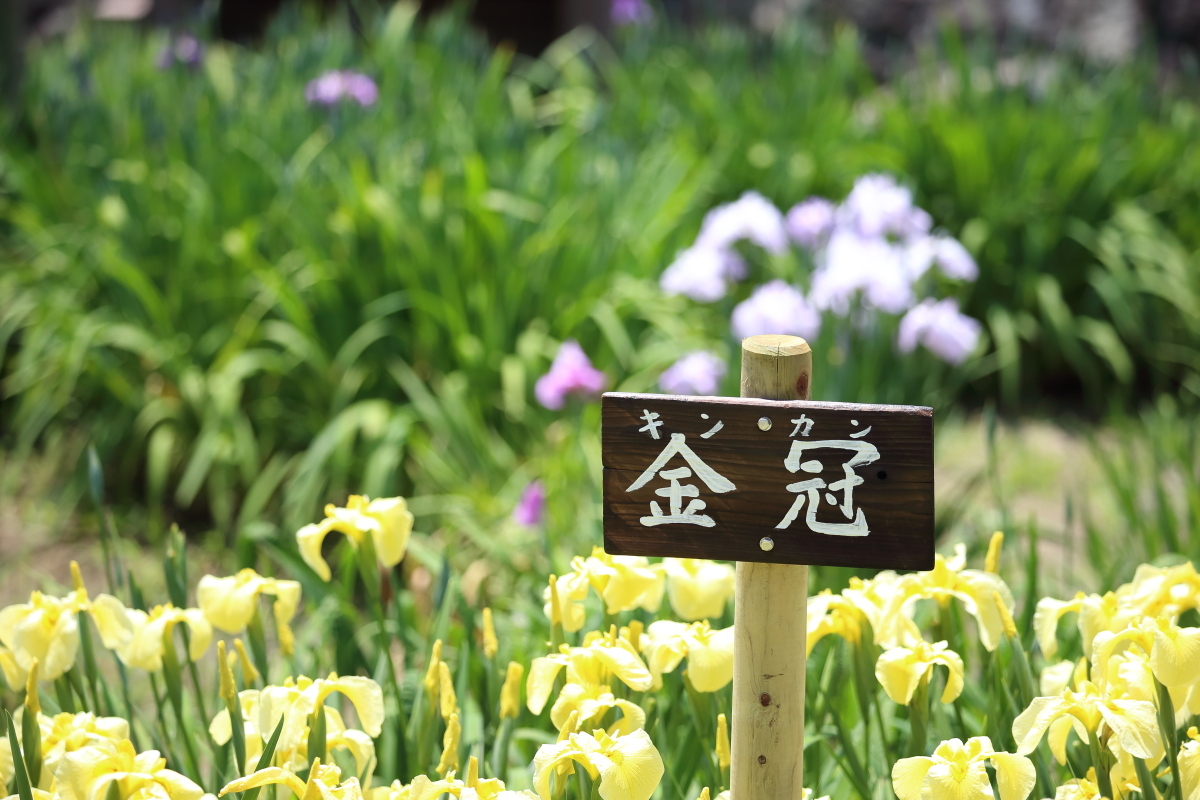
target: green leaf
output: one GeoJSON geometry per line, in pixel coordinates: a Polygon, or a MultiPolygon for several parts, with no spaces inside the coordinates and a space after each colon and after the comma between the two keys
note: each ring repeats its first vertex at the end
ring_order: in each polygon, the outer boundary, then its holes
{"type": "Polygon", "coordinates": [[[13,757],[13,767],[15,775],[15,779],[19,800],[33,800],[33,796],[29,776],[26,770],[25,760],[19,744],[15,724],[10,713],[5,708],[4,712],[10,746],[13,757]]]}
{"type": "MultiPolygon", "coordinates": [[[[264,748],[257,763],[255,771],[263,769],[270,766],[281,734],[284,723],[284,718],[282,715],[279,721],[264,748]]],[[[256,800],[261,787],[255,787],[246,791],[242,796],[242,800],[256,800]]]]}

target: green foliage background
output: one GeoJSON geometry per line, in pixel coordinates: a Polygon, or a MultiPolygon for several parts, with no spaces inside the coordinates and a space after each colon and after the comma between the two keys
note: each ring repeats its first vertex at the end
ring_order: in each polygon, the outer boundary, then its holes
{"type": "MultiPolygon", "coordinates": [[[[452,15],[419,24],[402,4],[355,35],[345,23],[289,16],[258,49],[211,45],[201,68],[155,66],[165,34],[84,27],[31,53],[22,103],[4,122],[0,149],[0,376],[0,432],[18,456],[69,430],[85,430],[109,466],[113,496],[201,514],[229,536],[251,541],[293,531],[324,501],[354,492],[432,496],[430,509],[487,543],[486,522],[506,515],[523,483],[539,473],[570,498],[551,510],[574,539],[595,540],[596,408],[550,413],[532,402],[532,386],[564,338],[577,338],[618,389],[648,391],[675,357],[703,345],[736,357],[725,320],[733,301],[713,308],[659,295],[655,280],[712,205],[756,188],[784,208],[815,192],[839,199],[864,171],[889,171],[914,186],[918,202],[978,257],[982,276],[972,288],[949,287],[987,328],[987,347],[963,369],[950,371],[926,353],[898,359],[887,326],[850,339],[830,331],[818,343],[818,395],[833,399],[946,403],[995,397],[1009,410],[1039,408],[1051,389],[1095,412],[1127,407],[1162,392],[1198,395],[1200,292],[1194,248],[1200,239],[1200,119],[1188,78],[1163,89],[1149,61],[1097,73],[1066,60],[968,51],[953,32],[884,85],[872,77],[854,33],[790,28],[768,39],[724,28],[683,36],[660,27],[629,32],[614,45],[576,31],[535,61],[490,48],[452,15]],[[377,106],[308,107],[303,84],[329,67],[361,69],[379,81],[377,106]]],[[[790,256],[755,263],[755,278],[803,276],[804,263],[790,256]]]]}

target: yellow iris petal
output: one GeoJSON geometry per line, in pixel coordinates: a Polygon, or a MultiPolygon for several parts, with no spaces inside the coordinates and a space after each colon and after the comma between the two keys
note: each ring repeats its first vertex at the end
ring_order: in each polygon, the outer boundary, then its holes
{"type": "Polygon", "coordinates": [[[321,552],[324,540],[328,534],[335,531],[344,534],[356,547],[365,535],[370,534],[378,562],[383,567],[393,567],[403,559],[415,520],[404,498],[399,497],[370,500],[363,496],[350,496],[346,507],[326,506],[324,520],[306,525],[298,530],[296,536],[298,548],[305,562],[325,581],[331,580],[331,571],[321,552]]]}
{"type": "Polygon", "coordinates": [[[714,631],[709,628],[707,622],[694,623],[687,645],[688,659],[687,674],[694,688],[701,692],[715,692],[729,684],[733,676],[734,628],[730,628],[714,631]]]}
{"type": "Polygon", "coordinates": [[[599,751],[591,755],[590,761],[600,774],[599,794],[603,800],[649,800],[658,786],[664,772],[664,765],[660,755],[645,731],[639,730],[628,735],[611,738],[604,737],[607,741],[599,751]]]}
{"type": "Polygon", "coordinates": [[[1200,628],[1178,628],[1175,624],[1155,629],[1150,665],[1159,682],[1168,687],[1191,686],[1200,680],[1200,628]]]}
{"type": "Polygon", "coordinates": [[[137,754],[128,740],[102,740],[93,745],[64,755],[57,777],[57,790],[61,800],[91,800],[98,797],[106,797],[109,785],[115,782],[118,786],[118,796],[123,800],[130,798],[158,797],[167,800],[199,800],[203,793],[202,789],[187,777],[165,768],[165,762],[156,750],[137,754]]]}
{"type": "Polygon", "coordinates": [[[735,573],[731,566],[707,560],[666,558],[663,562],[666,578],[666,590],[671,607],[680,618],[687,621],[721,618],[734,592],[735,573]]]}
{"type": "Polygon", "coordinates": [[[1044,657],[1051,660],[1057,652],[1057,626],[1060,618],[1068,613],[1077,613],[1082,609],[1083,594],[1069,601],[1061,601],[1051,598],[1044,598],[1038,602],[1033,621],[1036,638],[1044,657]]]}
{"type": "Polygon", "coordinates": [[[559,672],[565,664],[565,659],[557,655],[535,658],[531,664],[526,686],[527,705],[531,713],[536,715],[541,713],[553,689],[554,682],[559,672]]]}
{"type": "MultiPolygon", "coordinates": [[[[1185,800],[1200,800],[1200,741],[1190,741],[1183,745],[1178,756],[1178,762],[1185,800]]],[[[1194,732],[1196,728],[1192,728],[1190,732],[1194,732]]]]}
{"type": "Polygon", "coordinates": [[[1018,755],[1006,753],[993,753],[990,758],[995,768],[1000,797],[1000,800],[1025,800],[1032,790],[1036,782],[1036,771],[1034,766],[1028,758],[1018,755]]]}
{"type": "Polygon", "coordinates": [[[924,756],[899,759],[893,766],[892,773],[893,788],[898,800],[921,800],[924,784],[928,773],[935,763],[933,759],[924,756]]]}

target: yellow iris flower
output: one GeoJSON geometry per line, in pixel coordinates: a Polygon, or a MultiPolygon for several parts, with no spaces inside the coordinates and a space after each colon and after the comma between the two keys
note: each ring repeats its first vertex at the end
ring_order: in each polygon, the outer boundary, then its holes
{"type": "Polygon", "coordinates": [[[345,695],[354,706],[362,729],[373,738],[381,734],[384,715],[383,693],[378,683],[365,677],[350,676],[340,677],[332,672],[328,678],[314,680],[308,677],[288,678],[282,686],[267,686],[258,695],[257,727],[260,732],[273,731],[281,717],[285,720],[277,747],[285,752],[302,745],[306,739],[308,718],[318,708],[323,707],[326,697],[335,692],[345,695]]]}
{"type": "Polygon", "coordinates": [[[607,731],[611,734],[625,734],[644,727],[646,719],[645,711],[633,702],[615,697],[608,685],[566,683],[551,709],[551,720],[557,729],[562,730],[573,713],[577,713],[577,727],[584,727],[589,723],[596,723],[609,709],[619,709],[623,716],[611,725],[607,731]]]}
{"type": "Polygon", "coordinates": [[[1038,697],[1013,721],[1013,735],[1018,747],[1018,753],[1027,754],[1033,751],[1047,733],[1052,753],[1060,764],[1066,764],[1066,741],[1072,729],[1086,743],[1092,734],[1100,734],[1102,725],[1112,734],[1107,745],[1115,753],[1126,752],[1135,757],[1154,760],[1162,756],[1162,745],[1158,730],[1155,706],[1153,702],[1128,698],[1111,684],[1101,686],[1087,679],[1082,661],[1074,680],[1075,689],[1064,689],[1060,695],[1038,697]]]}
{"type": "Polygon", "coordinates": [[[1086,777],[1073,779],[1057,787],[1054,800],[1104,800],[1097,783],[1095,768],[1089,768],[1086,777]]]}
{"type": "Polygon", "coordinates": [[[998,575],[985,571],[965,569],[965,547],[959,543],[954,557],[948,559],[937,553],[933,570],[904,576],[899,579],[886,611],[880,618],[880,624],[885,627],[879,639],[895,641],[901,635],[896,626],[903,625],[903,620],[910,617],[915,602],[920,599],[933,599],[944,609],[952,599],[961,602],[964,610],[977,619],[980,641],[989,652],[995,649],[1004,634],[1003,621],[994,596],[998,593],[1006,606],[1011,609],[1015,603],[1009,587],[998,575]]]}
{"type": "MultiPolygon", "coordinates": [[[[325,705],[326,752],[339,748],[347,750],[355,760],[356,774],[371,775],[376,760],[374,742],[365,732],[347,727],[337,709],[325,705]]],[[[246,760],[245,770],[250,771],[257,765],[264,743],[262,732],[258,726],[260,692],[256,690],[244,690],[238,695],[242,713],[246,760]]],[[[309,730],[307,721],[299,737],[299,744],[289,750],[277,746],[273,764],[295,772],[302,771],[311,763],[307,752],[309,730]]],[[[228,709],[223,709],[212,718],[208,731],[216,744],[223,745],[231,739],[232,730],[228,709]]],[[[272,728],[267,730],[268,735],[272,732],[272,728]]]]}
{"type": "Polygon", "coordinates": [[[960,656],[948,648],[946,641],[930,644],[924,641],[917,641],[910,647],[897,647],[884,652],[877,661],[875,675],[893,702],[908,705],[921,682],[931,675],[935,666],[945,666],[949,673],[945,688],[941,697],[942,703],[951,703],[960,695],[964,684],[964,666],[960,656]]]}
{"type": "Polygon", "coordinates": [[[643,649],[654,680],[653,688],[662,687],[662,674],[674,671],[685,656],[688,660],[687,676],[695,689],[702,692],[716,692],[732,681],[733,661],[733,627],[717,630],[712,630],[707,621],[695,622],[690,624],[660,619],[646,629],[643,649]]]}
{"type": "Polygon", "coordinates": [[[367,535],[371,536],[378,562],[383,567],[392,568],[404,558],[415,519],[408,509],[405,499],[400,497],[371,500],[367,496],[353,495],[348,500],[345,508],[328,504],[325,508],[326,518],[320,522],[303,526],[296,534],[298,547],[305,562],[325,581],[331,580],[331,571],[321,552],[323,541],[328,534],[335,531],[346,535],[355,546],[367,535]]]}
{"type": "Polygon", "coordinates": [[[187,624],[189,631],[189,658],[196,662],[204,653],[212,640],[212,626],[201,609],[180,609],[168,604],[154,607],[149,613],[136,609],[128,609],[126,613],[133,633],[129,639],[117,648],[117,654],[126,665],[152,672],[162,669],[162,661],[165,647],[173,646],[172,637],[174,626],[180,623],[187,624]]]}
{"type": "Polygon", "coordinates": [[[586,611],[583,603],[587,598],[590,587],[587,574],[573,571],[562,576],[550,576],[550,585],[544,590],[545,612],[549,621],[559,623],[565,632],[577,632],[582,628],[586,620],[586,611]]]}
{"type": "Polygon", "coordinates": [[[1180,628],[1170,618],[1161,617],[1143,617],[1125,629],[1115,633],[1099,632],[1094,639],[1092,659],[1096,676],[1099,681],[1109,680],[1109,665],[1115,656],[1127,648],[1139,648],[1148,658],[1147,665],[1157,680],[1170,689],[1183,693],[1200,680],[1200,628],[1180,628]]]}
{"type": "Polygon", "coordinates": [[[686,621],[718,618],[723,615],[728,601],[733,597],[735,585],[735,570],[728,565],[708,560],[667,558],[661,564],[666,576],[666,591],[671,606],[677,616],[686,621]]]}
{"type": "Polygon", "coordinates": [[[990,800],[993,791],[984,765],[989,760],[995,769],[1000,800],[1025,800],[1035,785],[1036,773],[1032,762],[1023,755],[995,751],[988,737],[971,737],[965,744],[957,738],[942,742],[935,750],[932,757],[921,756],[899,759],[892,768],[893,791],[900,800],[990,800]]]}
{"type": "Polygon", "coordinates": [[[136,752],[130,741],[103,739],[94,744],[65,754],[56,775],[58,796],[63,800],[104,800],[111,797],[110,786],[115,783],[118,800],[200,800],[204,790],[189,778],[166,767],[166,762],[157,751],[136,752]]]}
{"type": "Polygon", "coordinates": [[[1057,625],[1060,618],[1069,613],[1079,613],[1078,624],[1083,641],[1084,655],[1091,659],[1093,639],[1101,632],[1118,632],[1127,628],[1141,617],[1159,617],[1174,621],[1186,610],[1196,608],[1200,600],[1200,578],[1191,562],[1171,567],[1156,567],[1144,564],[1137,569],[1133,581],[1103,595],[1078,593],[1072,600],[1062,601],[1052,598],[1045,598],[1039,601],[1034,620],[1035,630],[1040,647],[1047,658],[1052,658],[1057,650],[1057,625]]]}
{"type": "Polygon", "coordinates": [[[1064,660],[1052,665],[1047,666],[1042,669],[1039,680],[1039,690],[1042,696],[1058,695],[1070,686],[1076,667],[1074,662],[1064,660]]]}
{"type": "Polygon", "coordinates": [[[1194,725],[1187,730],[1188,741],[1183,744],[1178,755],[1178,762],[1183,792],[1185,800],[1200,800],[1200,733],[1194,725]]]}
{"type": "Polygon", "coordinates": [[[560,652],[532,660],[526,685],[527,705],[532,714],[540,714],[549,698],[556,676],[566,667],[566,682],[581,685],[610,685],[614,676],[635,691],[645,691],[651,688],[653,678],[648,668],[627,638],[617,636],[615,629],[606,634],[591,632],[586,636],[581,647],[560,646],[560,652]]]}
{"type": "Polygon", "coordinates": [[[370,800],[437,800],[447,795],[465,800],[537,800],[537,795],[529,791],[517,791],[507,790],[503,781],[495,778],[485,779],[478,778],[478,759],[471,756],[465,780],[458,779],[452,770],[443,779],[435,781],[424,775],[418,775],[407,787],[397,780],[387,787],[380,787],[370,792],[370,800]]]}
{"type": "Polygon", "coordinates": [[[1139,566],[1132,581],[1116,590],[1123,607],[1130,608],[1143,615],[1176,618],[1186,610],[1200,608],[1200,577],[1192,563],[1188,561],[1182,564],[1168,567],[1157,567],[1147,564],[1139,566]]]}
{"type": "Polygon", "coordinates": [[[604,601],[609,615],[641,608],[653,613],[660,607],[666,578],[660,565],[651,565],[646,558],[639,556],[611,556],[599,547],[595,547],[584,568],[591,585],[604,601]]]}
{"type": "Polygon", "coordinates": [[[231,782],[221,790],[220,796],[233,792],[243,792],[249,789],[274,784],[284,785],[301,800],[363,800],[363,795],[358,780],[352,776],[342,783],[340,769],[332,764],[322,764],[319,759],[314,761],[306,783],[293,772],[279,767],[268,767],[231,782]]]}
{"type": "Polygon", "coordinates": [[[124,607],[116,598],[103,594],[90,602],[86,589],[80,587],[61,599],[35,590],[27,603],[12,605],[0,610],[0,666],[9,685],[14,687],[23,685],[34,660],[39,663],[39,680],[54,681],[73,666],[79,646],[78,612],[89,611],[106,648],[116,649],[132,635],[124,607]]]}
{"type": "Polygon", "coordinates": [[[601,547],[596,547],[588,558],[577,556],[571,561],[572,571],[562,576],[551,576],[551,585],[544,592],[545,612],[550,621],[560,623],[565,631],[574,632],[582,629],[586,616],[584,605],[589,589],[594,589],[604,601],[609,615],[639,608],[655,613],[660,606],[666,580],[662,564],[651,565],[645,557],[608,555],[601,547]]]}
{"type": "Polygon", "coordinates": [[[214,627],[226,633],[237,634],[245,630],[257,611],[260,595],[274,596],[273,614],[281,645],[286,654],[291,652],[293,639],[290,625],[300,602],[301,586],[297,581],[263,577],[251,569],[242,569],[235,575],[221,578],[211,575],[203,576],[197,585],[197,600],[199,606],[214,627]]]}
{"type": "Polygon", "coordinates": [[[612,737],[602,730],[591,733],[573,733],[557,743],[543,745],[536,753],[533,764],[535,789],[541,800],[551,800],[551,777],[562,767],[570,767],[573,762],[583,766],[593,780],[599,779],[598,793],[603,800],[649,800],[658,786],[664,772],[663,760],[644,729],[621,736],[612,737]]]}
{"type": "Polygon", "coordinates": [[[809,656],[817,643],[827,635],[837,635],[849,642],[856,644],[861,640],[863,614],[852,601],[840,594],[835,595],[828,589],[813,597],[808,598],[807,607],[807,625],[806,648],[809,656]]]}
{"type": "MultiPolygon", "coordinates": [[[[126,720],[113,717],[98,717],[89,712],[74,713],[60,713],[53,716],[38,715],[43,763],[38,787],[48,790],[53,786],[55,772],[66,754],[98,743],[102,740],[119,741],[128,738],[129,725],[126,720]]],[[[7,785],[13,778],[13,764],[9,741],[5,736],[0,741],[0,785],[7,785]]],[[[20,726],[25,709],[21,706],[15,716],[15,722],[20,726]]]]}

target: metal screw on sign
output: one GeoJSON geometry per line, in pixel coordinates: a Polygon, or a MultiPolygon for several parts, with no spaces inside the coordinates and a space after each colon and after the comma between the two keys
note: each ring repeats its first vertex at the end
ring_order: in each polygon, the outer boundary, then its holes
{"type": "Polygon", "coordinates": [[[742,342],[741,398],[685,397],[614,393],[604,395],[602,437],[605,548],[610,554],[722,559],[737,562],[731,741],[731,796],[737,800],[801,800],[803,795],[804,712],[808,565],[813,564],[879,569],[924,570],[933,568],[933,435],[931,408],[811,402],[812,354],[807,342],[794,336],[753,336],[742,342]]]}

